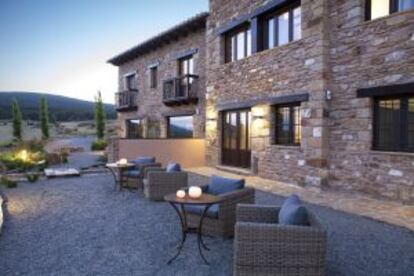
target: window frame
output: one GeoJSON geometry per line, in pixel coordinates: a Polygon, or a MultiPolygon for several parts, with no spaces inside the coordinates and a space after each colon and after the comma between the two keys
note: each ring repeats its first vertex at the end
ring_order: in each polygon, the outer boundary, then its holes
{"type": "Polygon", "coordinates": [[[252,31],[250,24],[244,24],[226,33],[225,34],[224,38],[225,48],[225,59],[224,57],[225,63],[228,63],[244,59],[245,58],[252,55],[252,45],[250,45],[250,53],[248,53],[249,46],[248,45],[249,41],[248,36],[249,31],[250,33],[250,44],[254,43],[253,42],[252,31]],[[244,55],[241,59],[237,59],[238,51],[238,46],[237,37],[240,33],[244,33],[244,46],[243,44],[244,55]],[[233,46],[232,40],[235,40],[234,47],[233,46]]]}
{"type": "Polygon", "coordinates": [[[273,145],[286,146],[301,146],[302,140],[302,133],[301,110],[301,102],[289,102],[291,103],[278,104],[273,106],[273,117],[274,121],[273,134],[273,145]],[[280,126],[279,125],[279,114],[278,110],[281,108],[289,108],[289,122],[290,122],[288,135],[289,133],[288,142],[286,143],[280,141],[280,138],[278,138],[278,134],[280,126]],[[295,122],[294,118],[295,114],[295,110],[296,106],[299,110],[299,125],[300,129],[299,143],[295,142],[295,122]]]}
{"type": "MultiPolygon", "coordinates": [[[[195,74],[194,59],[194,55],[192,54],[179,58],[178,61],[178,76],[180,77],[188,75],[193,75],[195,74]],[[182,65],[186,64],[187,68],[190,68],[190,60],[192,60],[192,72],[187,72],[189,73],[184,74],[182,65]]],[[[187,70],[190,71],[190,69],[187,70]]]]}
{"type": "Polygon", "coordinates": [[[137,73],[133,72],[132,73],[128,73],[123,75],[124,83],[124,90],[127,91],[136,91],[138,90],[138,86],[137,73]],[[130,79],[132,79],[132,81],[135,81],[135,87],[130,87],[129,82],[130,79]]]}
{"type": "Polygon", "coordinates": [[[372,119],[373,131],[372,145],[371,149],[375,151],[400,152],[414,152],[414,145],[412,145],[410,149],[408,142],[408,126],[409,100],[410,98],[414,99],[414,95],[397,95],[393,96],[379,96],[373,98],[373,115],[372,119]],[[393,130],[398,133],[397,144],[393,144],[390,148],[378,146],[379,130],[378,126],[380,125],[379,104],[380,101],[385,101],[387,100],[400,100],[400,111],[399,115],[400,119],[399,123],[400,127],[393,124],[393,130]]]}
{"type": "MultiPolygon", "coordinates": [[[[371,0],[366,0],[365,7],[365,19],[368,21],[374,20],[383,17],[379,17],[374,19],[371,18],[371,12],[372,4],[371,0]]],[[[389,8],[389,12],[387,16],[388,16],[394,13],[401,12],[399,9],[399,1],[401,0],[390,0],[389,8]]],[[[412,7],[413,9],[414,7],[414,6],[412,7]]]]}
{"type": "Polygon", "coordinates": [[[172,115],[174,116],[170,116],[166,117],[167,121],[167,138],[170,139],[194,139],[194,115],[172,115]],[[176,118],[179,117],[191,117],[192,119],[192,136],[190,137],[172,137],[171,134],[170,126],[171,124],[171,118],[176,118]]]}
{"type": "Polygon", "coordinates": [[[133,118],[129,118],[125,120],[126,124],[126,139],[143,139],[144,137],[144,131],[143,120],[141,119],[133,118]],[[134,120],[138,120],[139,122],[140,123],[136,125],[140,125],[141,129],[141,135],[136,135],[139,137],[132,137],[130,129],[131,121],[133,121],[134,120]]]}
{"type": "MultiPolygon", "coordinates": [[[[261,50],[266,50],[285,45],[294,41],[294,25],[294,10],[299,7],[301,7],[301,1],[295,1],[292,3],[284,6],[262,16],[260,21],[261,34],[260,39],[261,50]],[[278,17],[287,11],[289,15],[288,24],[288,43],[281,45],[279,45],[279,35],[278,31],[279,27],[278,17]],[[268,21],[273,19],[274,21],[273,25],[274,45],[269,48],[269,32],[268,21]]],[[[301,22],[301,28],[302,26],[302,20],[301,22]]],[[[302,10],[301,15],[302,17],[302,10]]]]}
{"type": "Polygon", "coordinates": [[[154,66],[149,68],[150,72],[150,88],[154,88],[153,89],[157,88],[158,84],[158,66],[154,66]]]}

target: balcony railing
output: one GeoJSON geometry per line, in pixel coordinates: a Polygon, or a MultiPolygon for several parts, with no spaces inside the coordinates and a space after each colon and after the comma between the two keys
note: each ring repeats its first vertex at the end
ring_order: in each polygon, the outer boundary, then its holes
{"type": "Polygon", "coordinates": [[[119,92],[115,94],[116,99],[115,100],[116,106],[116,110],[119,111],[132,111],[137,109],[137,99],[138,91],[136,90],[129,90],[125,91],[119,92]]]}
{"type": "Polygon", "coordinates": [[[185,104],[196,103],[198,100],[198,75],[184,75],[184,76],[168,79],[163,82],[163,101],[165,105],[185,104]]]}

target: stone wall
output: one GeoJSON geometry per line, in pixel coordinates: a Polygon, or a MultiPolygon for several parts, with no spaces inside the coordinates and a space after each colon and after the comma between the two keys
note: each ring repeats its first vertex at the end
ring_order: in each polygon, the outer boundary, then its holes
{"type": "Polygon", "coordinates": [[[209,116],[218,118],[217,123],[207,121],[206,136],[208,145],[206,160],[211,165],[216,165],[220,163],[221,142],[220,115],[215,108],[217,104],[230,102],[234,103],[272,96],[274,97],[287,95],[309,93],[309,101],[301,103],[302,117],[302,144],[298,147],[277,146],[272,143],[272,108],[266,104],[253,106],[252,115],[257,112],[264,113],[264,119],[253,120],[251,131],[251,145],[253,164],[257,165],[257,171],[260,176],[304,185],[308,184],[319,186],[326,182],[327,173],[326,162],[328,145],[327,140],[328,135],[326,127],[324,92],[326,84],[326,75],[324,71],[326,67],[326,59],[324,55],[324,32],[325,24],[323,17],[327,8],[323,1],[318,1],[302,1],[303,22],[302,39],[295,41],[283,46],[256,53],[245,59],[229,63],[223,64],[223,38],[216,35],[216,29],[233,18],[246,14],[263,4],[266,1],[210,1],[211,6],[207,35],[207,91],[208,95],[207,108],[207,120],[209,116]]]}
{"type": "Polygon", "coordinates": [[[363,192],[409,203],[414,203],[414,154],[393,152],[393,153],[371,151],[372,141],[373,101],[369,98],[356,98],[356,89],[361,88],[411,82],[414,81],[414,10],[394,14],[371,21],[365,21],[363,1],[357,0],[339,1],[330,0],[330,42],[331,46],[329,63],[332,77],[330,84],[333,95],[330,110],[331,129],[329,138],[330,154],[329,184],[331,187],[363,192]]]}
{"type": "Polygon", "coordinates": [[[246,14],[269,1],[231,0],[210,0],[210,15],[207,26],[207,83],[206,162],[213,166],[221,164],[221,128],[220,113],[216,107],[221,104],[256,100],[262,97],[309,93],[309,101],[301,103],[302,121],[302,140],[300,148],[272,145],[273,122],[270,104],[263,103],[252,106],[252,115],[256,112],[265,114],[259,125],[253,117],[251,133],[251,143],[253,166],[252,171],[263,177],[303,185],[362,192],[408,203],[414,203],[414,153],[391,153],[372,151],[372,100],[367,98],[356,98],[356,90],[360,88],[414,81],[414,10],[407,11],[371,21],[364,21],[365,1],[359,0],[342,1],[330,0],[302,0],[302,38],[283,46],[260,52],[242,60],[224,64],[223,39],[216,34],[217,29],[233,19],[246,14]],[[327,89],[332,93],[332,100],[325,99],[327,89]]]}
{"type": "Polygon", "coordinates": [[[190,112],[194,112],[194,138],[204,138],[205,118],[205,30],[201,29],[178,38],[168,44],[159,47],[150,52],[119,66],[119,91],[124,90],[124,75],[133,72],[137,72],[138,90],[138,110],[133,112],[122,112],[118,113],[118,120],[121,127],[119,137],[125,137],[126,129],[125,120],[131,118],[143,118],[144,126],[144,135],[147,136],[147,129],[149,124],[155,125],[159,125],[160,134],[158,138],[166,138],[167,134],[167,115],[178,115],[190,112]],[[198,84],[199,89],[198,93],[199,99],[198,104],[194,104],[169,107],[163,104],[162,98],[163,92],[163,81],[178,76],[178,63],[176,55],[196,48],[199,50],[194,55],[194,66],[195,74],[199,75],[198,84]],[[147,67],[158,62],[159,63],[158,70],[158,83],[157,88],[150,88],[150,69],[147,67]]]}

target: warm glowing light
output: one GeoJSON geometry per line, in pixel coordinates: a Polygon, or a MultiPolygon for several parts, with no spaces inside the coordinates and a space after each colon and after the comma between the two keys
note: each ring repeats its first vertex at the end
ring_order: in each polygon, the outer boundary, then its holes
{"type": "Polygon", "coordinates": [[[217,114],[213,109],[212,111],[211,109],[207,111],[207,117],[206,115],[207,120],[212,121],[217,120],[217,114]]]}
{"type": "Polygon", "coordinates": [[[121,159],[117,162],[119,165],[126,165],[128,163],[127,159],[123,158],[121,159]]]}
{"type": "Polygon", "coordinates": [[[26,161],[29,159],[28,153],[27,150],[22,150],[18,155],[21,160],[26,161]]]}
{"type": "Polygon", "coordinates": [[[254,124],[254,126],[258,129],[263,129],[265,126],[265,120],[261,118],[257,119],[255,119],[254,124]]]}
{"type": "Polygon", "coordinates": [[[262,107],[254,107],[252,110],[252,116],[255,117],[262,117],[260,118],[264,117],[265,113],[265,109],[262,107]]]}
{"type": "Polygon", "coordinates": [[[179,198],[184,198],[186,194],[184,190],[178,190],[176,193],[176,197],[179,198]]]}
{"type": "Polygon", "coordinates": [[[189,195],[191,198],[195,198],[196,199],[201,197],[202,193],[202,189],[199,187],[195,186],[191,186],[189,189],[189,195]]]}

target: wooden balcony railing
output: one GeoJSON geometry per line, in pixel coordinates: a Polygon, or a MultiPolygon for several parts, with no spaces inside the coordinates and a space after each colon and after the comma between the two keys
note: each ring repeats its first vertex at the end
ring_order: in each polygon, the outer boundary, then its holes
{"type": "Polygon", "coordinates": [[[119,92],[115,94],[116,99],[115,100],[116,106],[116,110],[119,111],[132,111],[137,109],[137,99],[138,91],[136,90],[129,90],[125,91],[119,92]]]}
{"type": "Polygon", "coordinates": [[[168,79],[163,82],[163,100],[164,104],[169,105],[187,104],[194,103],[198,101],[198,75],[184,75],[184,76],[168,79]]]}

